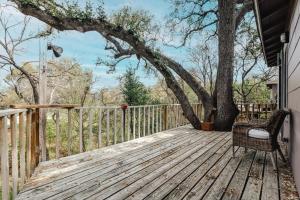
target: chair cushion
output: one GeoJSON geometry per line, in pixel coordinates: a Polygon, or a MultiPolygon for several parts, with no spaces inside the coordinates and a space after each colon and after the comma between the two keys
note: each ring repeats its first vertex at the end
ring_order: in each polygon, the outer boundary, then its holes
{"type": "Polygon", "coordinates": [[[268,139],[270,138],[269,134],[270,133],[266,131],[261,129],[250,129],[248,133],[248,136],[253,138],[262,139],[268,139]]]}

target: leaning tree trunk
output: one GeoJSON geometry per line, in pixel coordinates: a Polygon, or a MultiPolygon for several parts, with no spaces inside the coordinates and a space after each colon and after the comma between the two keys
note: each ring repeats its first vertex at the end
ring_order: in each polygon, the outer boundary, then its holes
{"type": "Polygon", "coordinates": [[[233,78],[233,66],[234,48],[235,26],[235,1],[231,0],[218,0],[219,14],[218,34],[219,40],[219,64],[217,76],[216,83],[215,101],[217,110],[215,120],[215,126],[216,130],[231,130],[232,125],[235,119],[238,114],[238,110],[233,100],[233,92],[232,88],[233,78]]]}

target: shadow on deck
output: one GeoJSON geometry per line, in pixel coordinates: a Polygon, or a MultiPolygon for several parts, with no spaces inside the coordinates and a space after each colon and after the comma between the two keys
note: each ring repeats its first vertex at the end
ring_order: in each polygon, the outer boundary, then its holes
{"type": "Polygon", "coordinates": [[[37,167],[33,175],[19,195],[17,199],[114,199],[224,199],[274,199],[298,199],[298,195],[291,175],[290,168],[278,159],[278,172],[273,171],[270,156],[263,152],[249,151],[245,155],[243,147],[236,150],[236,157],[232,159],[231,138],[231,133],[198,131],[186,126],[158,133],[131,141],[76,155],[42,163],[37,167]]]}

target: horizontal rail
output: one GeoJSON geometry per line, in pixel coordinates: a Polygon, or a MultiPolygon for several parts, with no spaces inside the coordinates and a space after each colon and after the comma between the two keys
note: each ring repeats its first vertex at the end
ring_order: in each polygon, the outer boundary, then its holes
{"type": "Polygon", "coordinates": [[[47,108],[60,108],[71,109],[79,106],[81,105],[75,104],[44,104],[34,105],[18,104],[13,104],[15,105],[10,105],[11,108],[20,109],[30,109],[47,108]]]}
{"type": "Polygon", "coordinates": [[[6,110],[0,110],[0,117],[10,116],[11,115],[20,113],[25,112],[28,110],[26,109],[8,109],[6,110]]]}

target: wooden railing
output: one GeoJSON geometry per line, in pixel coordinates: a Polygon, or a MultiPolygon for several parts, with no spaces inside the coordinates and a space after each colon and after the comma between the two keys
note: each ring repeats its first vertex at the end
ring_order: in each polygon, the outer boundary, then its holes
{"type": "MultiPolygon", "coordinates": [[[[39,162],[58,158],[87,151],[149,135],[154,133],[181,126],[188,123],[184,116],[180,104],[173,104],[169,105],[160,105],[128,106],[127,108],[119,106],[97,106],[79,107],[76,105],[15,105],[12,109],[0,110],[0,140],[1,170],[0,189],[2,200],[14,199],[28,178],[32,175],[33,171],[39,162]],[[43,123],[46,124],[45,129],[41,128],[43,123]]],[[[192,104],[195,113],[201,118],[203,109],[201,104],[192,104]]]]}
{"type": "Polygon", "coordinates": [[[241,121],[260,120],[265,120],[269,118],[273,111],[277,108],[277,104],[271,103],[238,103],[236,104],[240,112],[239,116],[237,117],[236,121],[241,121]]]}
{"type": "Polygon", "coordinates": [[[10,109],[6,110],[0,111],[0,134],[1,149],[0,153],[1,157],[1,176],[2,198],[4,200],[9,199],[11,194],[13,199],[17,196],[18,188],[23,186],[27,178],[30,177],[32,170],[36,164],[34,159],[35,155],[35,136],[31,133],[35,133],[36,124],[32,122],[36,114],[30,109],[10,109]],[[12,187],[12,191],[10,194],[10,184],[12,187]]]}

